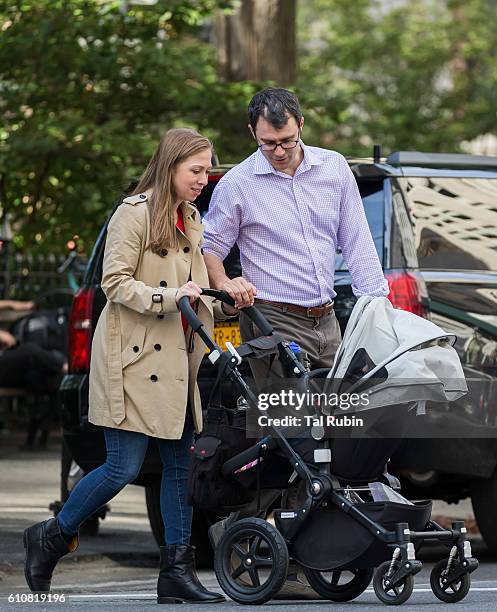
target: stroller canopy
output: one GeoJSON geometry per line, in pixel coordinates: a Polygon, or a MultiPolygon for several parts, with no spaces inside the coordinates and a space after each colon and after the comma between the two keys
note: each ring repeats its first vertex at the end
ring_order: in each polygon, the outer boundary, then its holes
{"type": "Polygon", "coordinates": [[[358,300],[352,312],[332,368],[328,376],[327,392],[368,393],[369,401],[366,405],[357,406],[357,411],[391,405],[427,401],[454,401],[468,391],[462,367],[457,353],[453,347],[456,337],[452,334],[448,334],[434,323],[407,311],[395,309],[387,298],[362,296],[358,300]]]}

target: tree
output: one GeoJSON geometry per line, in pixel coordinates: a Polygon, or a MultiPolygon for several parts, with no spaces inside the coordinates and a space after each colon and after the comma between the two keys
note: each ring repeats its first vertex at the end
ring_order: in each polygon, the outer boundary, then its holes
{"type": "MultiPolygon", "coordinates": [[[[0,26],[2,30],[0,49],[0,107],[5,120],[0,130],[0,214],[9,214],[15,231],[14,239],[18,247],[33,246],[43,250],[63,250],[65,242],[77,233],[89,249],[113,201],[132,178],[139,175],[157,143],[161,131],[179,124],[206,128],[205,116],[239,115],[242,122],[249,89],[220,84],[217,77],[214,50],[197,37],[202,20],[216,8],[228,3],[215,0],[182,0],[159,2],[153,6],[137,6],[129,2],[125,11],[121,0],[13,0],[0,2],[0,26]],[[206,114],[206,104],[214,105],[206,114]],[[231,105],[222,104],[225,97],[231,105]]],[[[222,127],[218,120],[207,132],[216,141],[222,127]]]]}
{"type": "Polygon", "coordinates": [[[219,12],[216,21],[216,34],[221,75],[228,81],[272,81],[281,85],[293,84],[295,77],[296,53],[295,40],[296,0],[243,0],[233,14],[219,12]]]}
{"type": "Polygon", "coordinates": [[[300,89],[308,100],[308,132],[317,141],[350,154],[371,154],[372,142],[382,142],[385,150],[414,149],[433,151],[457,151],[462,140],[472,139],[483,133],[496,131],[496,117],[493,109],[497,78],[497,35],[494,27],[495,5],[491,0],[449,0],[443,2],[420,0],[391,4],[376,0],[358,0],[353,3],[343,0],[316,0],[310,3],[300,2],[299,22],[304,24],[300,41],[301,67],[300,89]]]}

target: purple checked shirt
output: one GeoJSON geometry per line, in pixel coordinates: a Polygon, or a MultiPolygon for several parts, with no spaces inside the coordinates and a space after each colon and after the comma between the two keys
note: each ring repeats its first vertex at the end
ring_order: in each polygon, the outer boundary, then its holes
{"type": "Polygon", "coordinates": [[[235,243],[239,246],[243,276],[255,286],[259,298],[309,307],[324,304],[334,299],[335,251],[340,247],[352,277],[352,289],[355,295],[385,296],[389,291],[369,228],[356,182],[345,158],[336,152],[301,144],[305,156],[293,176],[275,170],[259,150],[224,175],[214,190],[208,212],[205,217],[204,251],[224,260],[235,243]]]}

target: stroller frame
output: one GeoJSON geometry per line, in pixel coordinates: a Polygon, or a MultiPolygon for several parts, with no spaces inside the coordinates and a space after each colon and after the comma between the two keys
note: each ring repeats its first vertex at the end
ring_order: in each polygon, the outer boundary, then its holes
{"type": "MultiPolygon", "coordinates": [[[[278,448],[306,485],[305,498],[288,521],[276,521],[279,529],[260,519],[247,519],[235,520],[226,531],[216,547],[215,568],[220,585],[231,598],[240,603],[249,604],[261,604],[272,598],[280,589],[286,578],[289,556],[295,538],[316,509],[334,506],[365,528],[373,538],[391,551],[391,558],[381,563],[375,572],[373,584],[376,595],[384,604],[403,604],[412,594],[414,586],[413,576],[421,570],[423,564],[416,557],[415,545],[429,541],[439,541],[449,548],[449,557],[436,564],[431,573],[430,582],[434,594],[444,602],[454,603],[463,599],[469,591],[471,574],[478,566],[478,561],[472,555],[464,521],[454,521],[450,529],[445,529],[430,519],[421,531],[411,530],[407,522],[397,522],[394,529],[388,529],[362,511],[348,496],[349,491],[364,491],[366,487],[344,487],[332,472],[332,454],[328,439],[315,438],[318,447],[314,452],[315,467],[310,468],[293,448],[279,429],[271,424],[271,433],[246,450],[224,462],[221,469],[223,477],[229,478],[237,470],[257,459],[259,464],[264,455],[278,448]],[[257,562],[267,569],[268,559],[259,555],[256,547],[251,546],[245,551],[235,549],[241,565],[234,572],[230,572],[226,556],[232,557],[233,550],[225,547],[240,526],[250,535],[251,521],[254,533],[270,550],[285,549],[279,559],[275,559],[272,576],[261,586],[257,572],[257,562]],[[237,579],[245,570],[252,580],[252,586],[238,585],[237,579]]],[[[218,366],[217,386],[223,378],[230,381],[251,407],[257,408],[257,398],[243,379],[238,369],[243,358],[252,354],[249,347],[243,345],[237,350],[227,342],[228,351],[224,351],[209,337],[187,299],[183,297],[179,304],[180,309],[195,333],[199,334],[209,350],[209,360],[218,366]]],[[[275,333],[272,327],[254,306],[243,310],[259,328],[264,336],[271,338],[289,375],[304,379],[307,384],[312,378],[285,341],[275,333]]],[[[322,596],[335,601],[344,601],[355,598],[367,588],[372,573],[372,569],[369,578],[340,591],[326,588],[319,591],[320,581],[309,581],[322,596]]],[[[224,292],[203,288],[203,293],[231,305],[234,301],[224,292]]],[[[385,471],[383,475],[389,485],[400,490],[400,482],[385,471]]],[[[316,570],[303,567],[308,580],[316,570]]],[[[341,572],[340,567],[331,570],[341,572]]]]}

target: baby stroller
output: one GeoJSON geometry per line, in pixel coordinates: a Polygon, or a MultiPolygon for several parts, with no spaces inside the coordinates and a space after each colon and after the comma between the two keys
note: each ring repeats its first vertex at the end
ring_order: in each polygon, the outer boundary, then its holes
{"type": "MultiPolygon", "coordinates": [[[[221,513],[233,510],[247,503],[265,487],[286,489],[297,480],[303,493],[295,507],[272,509],[273,521],[250,517],[232,521],[216,546],[214,566],[219,584],[231,599],[244,604],[262,604],[276,595],[286,580],[290,557],[301,566],[309,583],[322,597],[335,601],[346,601],[356,598],[367,588],[371,580],[377,597],[386,604],[401,604],[408,600],[414,589],[414,576],[423,566],[416,556],[416,550],[423,542],[436,540],[447,545],[448,555],[434,566],[430,577],[431,589],[440,600],[450,603],[462,600],[470,589],[470,575],[479,565],[473,557],[464,522],[454,521],[451,529],[444,529],[431,520],[431,501],[411,503],[398,493],[399,483],[384,467],[395,448],[396,441],[358,438],[329,440],[320,424],[308,428],[311,434],[290,442],[279,427],[270,425],[270,434],[258,440],[247,439],[245,432],[245,412],[222,405],[219,388],[222,381],[229,380],[250,409],[258,411],[258,398],[238,371],[243,359],[278,354],[288,373],[306,388],[319,376],[327,375],[326,384],[336,386],[335,374],[339,369],[348,337],[346,332],[332,371],[308,372],[286,341],[273,331],[272,327],[255,307],[245,308],[245,312],[261,331],[261,337],[235,348],[227,342],[228,351],[222,351],[208,335],[185,297],[180,302],[180,310],[208,347],[210,361],[218,367],[218,375],[210,399],[203,432],[194,445],[189,487],[190,500],[198,506],[221,513]],[[339,579],[347,573],[353,577],[344,583],[339,579]]],[[[369,364],[369,375],[357,376],[357,361],[352,360],[339,385],[375,389],[374,372],[383,386],[388,376],[387,363],[369,364]]],[[[453,351],[441,329],[433,326],[430,342],[424,339],[419,350],[435,344],[443,350],[453,351]]],[[[205,289],[203,293],[232,305],[234,301],[224,292],[205,289]]],[[[350,317],[356,330],[357,318],[350,317]]],[[[364,311],[364,301],[358,310],[364,311]]]]}

